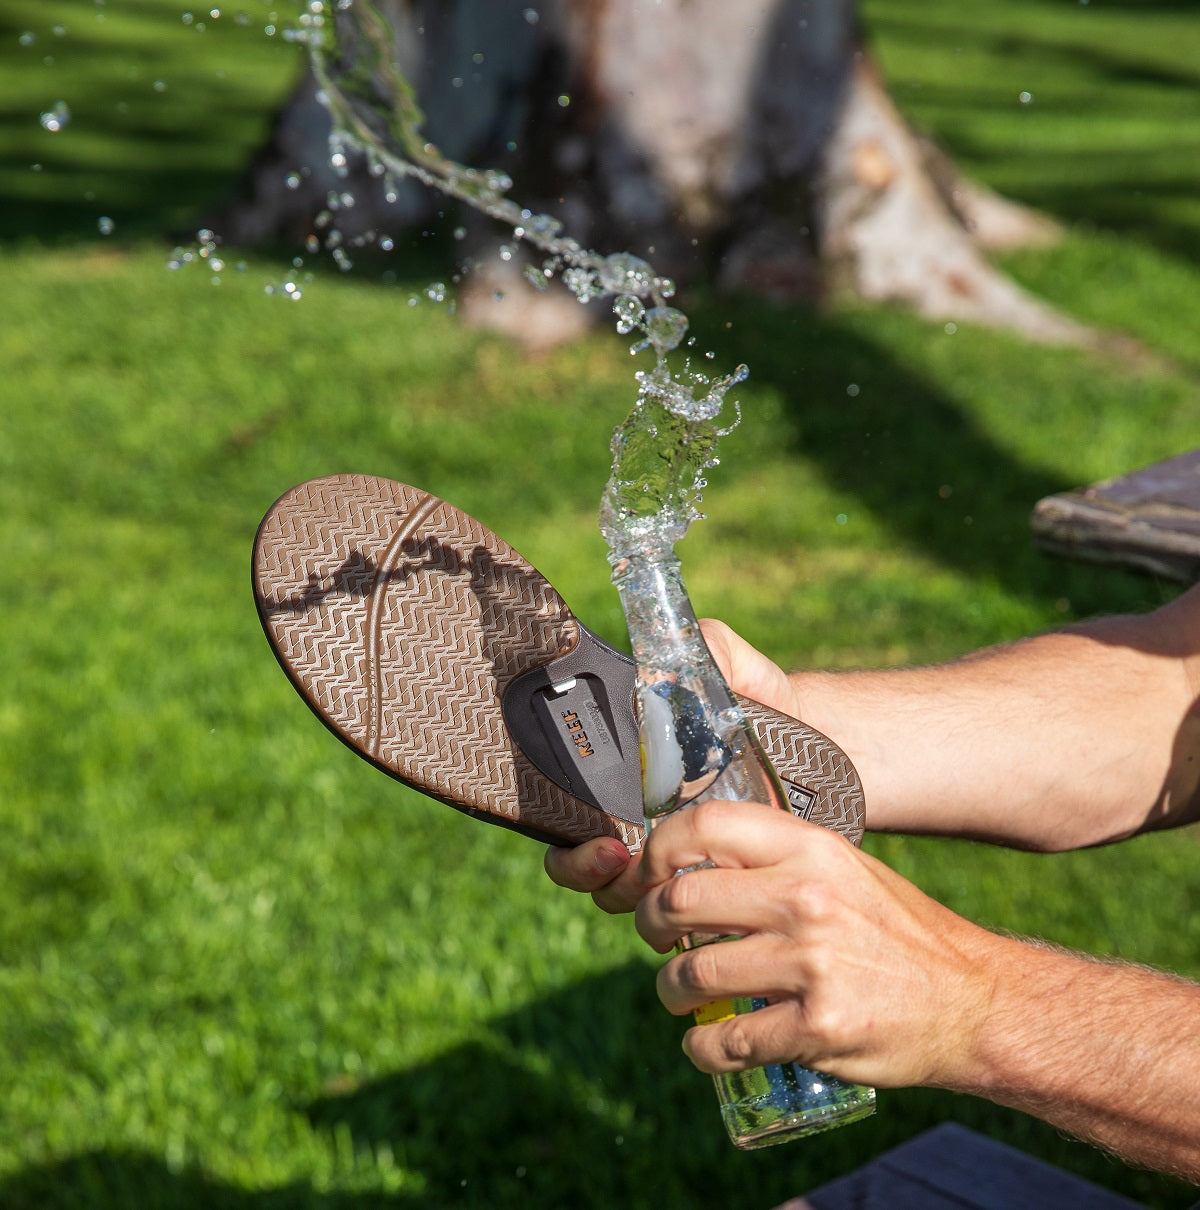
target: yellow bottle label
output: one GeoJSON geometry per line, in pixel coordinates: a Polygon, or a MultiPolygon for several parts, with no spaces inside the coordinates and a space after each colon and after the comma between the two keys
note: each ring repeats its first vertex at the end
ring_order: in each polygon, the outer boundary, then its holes
{"type": "Polygon", "coordinates": [[[697,1024],[704,1025],[729,1019],[736,1015],[736,1011],[733,1000],[729,998],[724,998],[702,1006],[694,1010],[694,1018],[697,1024]]]}

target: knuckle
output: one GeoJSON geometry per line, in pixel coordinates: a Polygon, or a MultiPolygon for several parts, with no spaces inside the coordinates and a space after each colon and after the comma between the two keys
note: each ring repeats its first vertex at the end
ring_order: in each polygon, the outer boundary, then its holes
{"type": "Polygon", "coordinates": [[[700,995],[711,995],[721,989],[719,956],[714,945],[707,945],[688,952],[682,960],[682,976],[691,990],[700,995]]]}
{"type": "Polygon", "coordinates": [[[848,1031],[848,1022],[846,1012],[830,999],[826,998],[816,1003],[807,1004],[805,1008],[805,1018],[808,1032],[824,1051],[838,1051],[846,1042],[848,1031]]]}
{"type": "Polygon", "coordinates": [[[718,799],[709,799],[689,807],[685,813],[694,834],[708,834],[715,829],[721,829],[722,825],[728,823],[730,811],[728,805],[718,799]]]}
{"type": "Polygon", "coordinates": [[[805,880],[793,886],[788,897],[790,901],[790,909],[796,916],[810,925],[827,925],[833,922],[837,913],[837,895],[822,877],[805,880]]]}
{"type": "Polygon", "coordinates": [[[752,1030],[753,1014],[745,1014],[734,1017],[721,1025],[721,1054],[730,1064],[738,1068],[752,1065],[756,1056],[756,1052],[752,1030]]]}
{"type": "Polygon", "coordinates": [[[698,901],[699,888],[698,881],[692,873],[685,873],[674,877],[660,887],[659,892],[661,908],[669,917],[687,919],[694,911],[698,901]]]}

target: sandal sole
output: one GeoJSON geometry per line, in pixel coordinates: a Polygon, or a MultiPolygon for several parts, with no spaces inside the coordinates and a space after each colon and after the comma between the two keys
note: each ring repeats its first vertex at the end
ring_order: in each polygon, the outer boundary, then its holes
{"type": "MultiPolygon", "coordinates": [[[[642,844],[639,763],[633,707],[634,664],[590,634],[547,580],[512,547],[463,511],[417,488],[367,475],[336,475],[301,484],[283,495],[264,517],[253,548],[253,586],[260,619],[279,662],[304,700],[335,735],[371,763],[404,783],[460,811],[552,844],[577,844],[596,836],[611,834],[636,851],[642,844]],[[555,735],[552,722],[534,722],[529,704],[577,683],[594,686],[588,705],[597,724],[585,754],[611,766],[598,783],[585,786],[555,735]],[[606,726],[592,697],[604,704],[606,726]]],[[[859,842],[863,824],[862,787],[848,758],[822,733],[760,704],[740,699],[798,814],[859,842]]]]}

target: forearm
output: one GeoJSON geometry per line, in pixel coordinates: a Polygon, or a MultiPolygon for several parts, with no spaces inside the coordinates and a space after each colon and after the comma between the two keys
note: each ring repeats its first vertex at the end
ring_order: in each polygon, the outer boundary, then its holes
{"type": "Polygon", "coordinates": [[[1200,1182],[1200,1096],[1195,1077],[1200,1065],[1200,986],[1140,968],[1110,964],[1005,938],[998,938],[993,959],[995,982],[991,1008],[978,1033],[969,1071],[956,1088],[1030,1113],[1135,1162],[1200,1182]]]}
{"type": "Polygon", "coordinates": [[[1022,641],[937,667],[850,673],[800,673],[791,678],[803,719],[835,740],[847,752],[863,779],[871,829],[966,835],[1040,849],[1063,849],[1119,839],[1140,830],[1186,822],[1195,817],[1200,779],[1200,720],[1195,712],[1200,666],[1197,658],[1200,597],[1194,592],[1168,608],[1140,618],[1116,618],[1022,641]]]}

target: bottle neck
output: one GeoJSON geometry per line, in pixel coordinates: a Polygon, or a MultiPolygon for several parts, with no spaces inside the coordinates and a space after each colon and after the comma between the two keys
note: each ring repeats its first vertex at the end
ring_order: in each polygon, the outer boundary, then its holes
{"type": "Polygon", "coordinates": [[[672,548],[665,551],[653,551],[620,560],[614,565],[612,579],[621,599],[635,660],[643,671],[676,672],[684,665],[693,669],[715,667],[700,633],[694,610],[683,583],[679,559],[672,548]]]}

